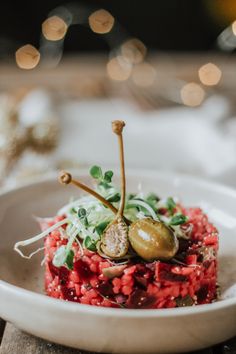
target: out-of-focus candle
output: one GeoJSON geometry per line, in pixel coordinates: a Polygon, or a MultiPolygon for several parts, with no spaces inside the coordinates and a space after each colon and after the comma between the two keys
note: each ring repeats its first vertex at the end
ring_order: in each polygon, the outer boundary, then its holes
{"type": "Polygon", "coordinates": [[[107,64],[107,73],[109,77],[113,80],[118,81],[124,81],[128,79],[130,77],[132,69],[132,66],[124,60],[122,56],[111,58],[107,64]]]}
{"type": "Polygon", "coordinates": [[[64,20],[58,16],[52,16],[45,20],[42,25],[42,32],[45,38],[52,41],[57,41],[63,39],[66,34],[68,27],[64,20]]]}
{"type": "Polygon", "coordinates": [[[217,85],[219,82],[221,78],[222,74],[221,69],[220,71],[219,67],[212,63],[208,63],[202,66],[201,66],[198,72],[200,81],[205,85],[210,86],[217,85]]]}
{"type": "Polygon", "coordinates": [[[132,64],[137,64],[143,61],[145,57],[147,52],[147,48],[146,47],[142,41],[136,38],[133,38],[128,40],[121,45],[121,53],[124,58],[129,62],[132,64]]]}
{"type": "Polygon", "coordinates": [[[204,99],[205,93],[201,86],[197,84],[192,82],[193,83],[188,83],[183,86],[180,93],[181,95],[182,102],[186,105],[191,107],[195,107],[200,105],[203,101],[204,99]]]}
{"type": "Polygon", "coordinates": [[[89,25],[92,31],[99,34],[104,34],[110,32],[114,25],[115,20],[113,16],[107,11],[103,9],[101,9],[92,13],[89,17],[88,22],[89,20],[89,25]]]}
{"type": "Polygon", "coordinates": [[[236,36],[236,22],[235,20],[232,24],[232,31],[235,36],[236,36]]]}
{"type": "Polygon", "coordinates": [[[28,44],[21,47],[16,51],[15,56],[17,65],[22,69],[31,69],[35,68],[38,64],[40,60],[40,54],[38,50],[33,46],[29,44],[28,44]]]}

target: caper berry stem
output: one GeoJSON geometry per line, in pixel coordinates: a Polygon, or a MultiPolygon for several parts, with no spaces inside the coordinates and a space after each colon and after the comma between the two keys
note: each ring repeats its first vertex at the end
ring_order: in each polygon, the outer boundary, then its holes
{"type": "Polygon", "coordinates": [[[120,163],[121,177],[121,199],[118,211],[116,217],[107,227],[104,231],[101,240],[101,249],[103,253],[113,259],[117,259],[123,257],[127,254],[129,246],[128,233],[128,224],[123,216],[125,203],[126,183],[125,176],[124,153],[123,141],[122,132],[125,125],[124,121],[112,121],[112,129],[114,133],[118,136],[119,148],[120,163]]]}
{"type": "Polygon", "coordinates": [[[90,194],[100,201],[103,205],[107,206],[114,214],[117,214],[118,212],[117,208],[116,208],[109,202],[99,194],[84,184],[77,180],[73,179],[71,174],[65,171],[62,171],[59,175],[59,182],[63,184],[69,184],[71,183],[83,190],[89,194],[90,194]]]}
{"type": "Polygon", "coordinates": [[[124,208],[125,206],[126,186],[125,168],[124,155],[124,151],[123,136],[122,134],[125,123],[124,121],[117,120],[112,122],[112,129],[114,133],[118,136],[119,150],[120,162],[121,182],[121,199],[119,209],[117,215],[119,217],[123,217],[124,208]]]}

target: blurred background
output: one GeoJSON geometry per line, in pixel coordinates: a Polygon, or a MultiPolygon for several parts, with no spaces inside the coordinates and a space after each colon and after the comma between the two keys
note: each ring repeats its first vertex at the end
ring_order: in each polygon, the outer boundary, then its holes
{"type": "Polygon", "coordinates": [[[0,24],[1,38],[1,57],[12,60],[14,56],[14,52],[21,44],[30,43],[38,47],[40,45],[41,29],[42,23],[53,10],[61,6],[65,6],[64,16],[66,17],[66,8],[74,18],[74,26],[69,27],[64,43],[64,54],[82,52],[109,51],[109,45],[103,37],[98,38],[96,33],[91,32],[87,22],[88,17],[95,9],[104,8],[111,13],[122,28],[112,28],[117,32],[116,45],[127,35],[133,35],[143,41],[148,48],[165,51],[201,51],[218,50],[216,43],[217,36],[229,25],[235,20],[236,4],[234,0],[170,0],[162,1],[148,0],[147,2],[134,0],[122,1],[103,0],[66,2],[56,0],[40,1],[33,2],[24,0],[20,2],[7,1],[2,3],[0,24]]]}
{"type": "Polygon", "coordinates": [[[220,181],[236,186],[236,4],[235,0],[212,0],[118,1],[110,0],[78,1],[64,1],[49,0],[45,2],[39,1],[5,2],[1,4],[0,23],[0,152],[1,186],[11,187],[54,170],[87,167],[94,163],[106,166],[116,166],[118,162],[116,142],[111,132],[110,122],[115,119],[124,119],[127,124],[125,134],[127,168],[148,168],[193,174],[220,181]]]}

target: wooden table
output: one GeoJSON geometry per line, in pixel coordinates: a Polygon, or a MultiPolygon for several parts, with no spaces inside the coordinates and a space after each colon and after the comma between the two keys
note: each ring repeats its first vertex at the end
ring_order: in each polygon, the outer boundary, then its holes
{"type": "MultiPolygon", "coordinates": [[[[13,324],[7,323],[0,319],[0,354],[92,354],[94,353],[64,347],[59,345],[53,344],[25,333],[16,328],[13,324]]],[[[191,354],[236,354],[236,337],[224,343],[210,348],[195,352],[191,352],[191,354]]]]}

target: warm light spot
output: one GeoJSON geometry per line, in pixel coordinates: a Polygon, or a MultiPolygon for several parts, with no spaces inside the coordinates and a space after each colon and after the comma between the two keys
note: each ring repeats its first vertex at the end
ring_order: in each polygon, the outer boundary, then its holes
{"type": "Polygon", "coordinates": [[[155,69],[148,63],[142,63],[135,66],[132,73],[132,78],[135,84],[139,86],[144,87],[151,86],[153,83],[155,79],[156,73],[155,69]]]}
{"type": "Polygon", "coordinates": [[[235,20],[232,24],[232,31],[235,36],[236,36],[236,22],[235,20]]]}
{"type": "Polygon", "coordinates": [[[31,69],[35,68],[38,64],[40,60],[40,54],[38,50],[33,46],[29,44],[26,45],[21,47],[16,51],[15,56],[17,65],[22,69],[31,69]]]}
{"type": "Polygon", "coordinates": [[[42,32],[45,38],[52,41],[57,41],[63,39],[66,34],[68,27],[64,20],[61,18],[57,16],[52,16],[45,20],[42,25],[42,32]]]}
{"type": "Polygon", "coordinates": [[[107,11],[103,9],[101,9],[92,13],[89,17],[89,25],[92,31],[99,34],[104,34],[110,32],[114,25],[115,20],[113,16],[107,11]]]}
{"type": "Polygon", "coordinates": [[[182,87],[181,92],[181,98],[183,103],[188,106],[192,107],[199,106],[202,102],[204,98],[205,94],[204,90],[198,84],[194,83],[188,83],[182,87]]]}
{"type": "Polygon", "coordinates": [[[107,63],[107,72],[109,77],[114,80],[119,81],[123,81],[127,80],[130,76],[132,70],[132,66],[128,63],[120,56],[113,58],[107,63]]]}
{"type": "Polygon", "coordinates": [[[204,5],[208,11],[210,16],[213,16],[215,21],[222,27],[226,27],[228,24],[233,22],[236,18],[236,1],[234,0],[207,0],[209,1],[204,1],[204,5]]]}
{"type": "Polygon", "coordinates": [[[134,38],[133,39],[129,39],[129,40],[122,44],[121,49],[121,53],[124,58],[129,62],[132,64],[136,64],[142,62],[144,59],[146,55],[147,51],[147,49],[143,42],[138,39],[134,38]]]}
{"type": "Polygon", "coordinates": [[[222,74],[221,70],[214,64],[213,63],[210,63],[206,64],[201,67],[200,68],[198,72],[200,81],[205,85],[212,86],[218,84],[221,78],[222,74]]]}

